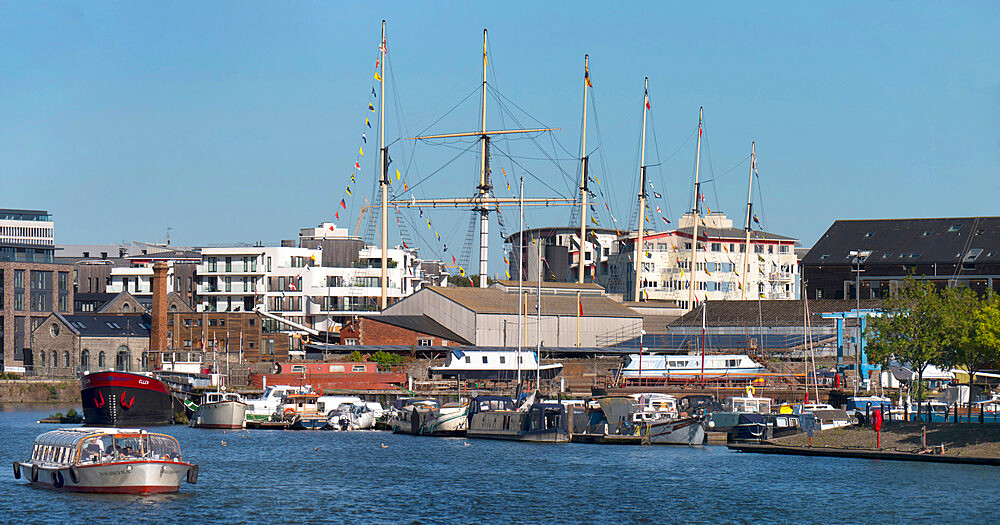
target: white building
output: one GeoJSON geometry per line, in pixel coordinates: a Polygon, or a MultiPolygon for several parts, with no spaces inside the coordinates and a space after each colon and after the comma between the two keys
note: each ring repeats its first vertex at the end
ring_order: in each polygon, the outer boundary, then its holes
{"type": "MultiPolygon", "coordinates": [[[[795,249],[796,239],[760,231],[752,231],[750,241],[751,251],[745,289],[743,275],[745,248],[745,229],[733,227],[733,222],[722,213],[716,212],[700,217],[695,270],[695,297],[697,302],[706,300],[775,299],[793,299],[797,297],[799,278],[795,249]]],[[[646,234],[643,239],[644,248],[640,253],[641,260],[640,295],[642,300],[672,300],[685,310],[692,308],[689,302],[693,216],[689,213],[680,218],[678,230],[646,234]]],[[[628,300],[634,300],[635,280],[633,250],[637,235],[633,233],[627,239],[626,252],[617,256],[615,263],[623,278],[623,293],[628,300]]]]}
{"type": "MultiPolygon", "coordinates": [[[[541,257],[544,261],[543,280],[559,282],[578,282],[580,267],[580,227],[544,227],[524,231],[523,250],[525,263],[522,267],[524,280],[537,280],[538,263],[538,247],[536,243],[541,242],[541,257]]],[[[618,251],[618,233],[615,229],[599,228],[587,228],[587,240],[583,244],[583,260],[584,282],[600,284],[605,287],[614,273],[610,263],[618,251]]],[[[508,271],[511,279],[517,279],[518,250],[523,245],[516,231],[504,240],[511,245],[508,271]]]]}
{"type": "MultiPolygon", "coordinates": [[[[339,318],[364,312],[377,311],[381,292],[381,249],[374,247],[366,247],[361,239],[349,235],[347,230],[325,222],[315,228],[301,229],[297,247],[294,241],[283,241],[284,246],[269,246],[208,248],[202,249],[202,261],[197,268],[199,306],[200,311],[252,311],[260,304],[262,310],[316,330],[331,330],[339,318]]],[[[391,304],[419,289],[424,284],[422,266],[414,250],[397,247],[388,250],[388,299],[391,304]]],[[[428,284],[444,284],[436,281],[428,284]]]]}

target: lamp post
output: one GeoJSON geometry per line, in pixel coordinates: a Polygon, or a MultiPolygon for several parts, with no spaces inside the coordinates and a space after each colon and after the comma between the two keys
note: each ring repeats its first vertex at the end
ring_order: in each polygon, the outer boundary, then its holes
{"type": "Polygon", "coordinates": [[[848,253],[852,261],[852,269],[856,274],[856,284],[855,288],[856,302],[857,307],[855,312],[857,333],[856,346],[855,350],[856,354],[856,362],[858,377],[860,382],[864,383],[865,379],[862,375],[861,362],[862,344],[862,337],[860,305],[860,273],[864,271],[863,264],[872,251],[867,250],[852,250],[848,253]]]}

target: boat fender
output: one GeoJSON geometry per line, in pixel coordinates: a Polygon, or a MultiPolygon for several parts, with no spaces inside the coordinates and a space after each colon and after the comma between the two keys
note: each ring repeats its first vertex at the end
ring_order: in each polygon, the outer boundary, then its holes
{"type": "Polygon", "coordinates": [[[189,484],[193,484],[197,483],[199,472],[199,465],[193,465],[187,470],[186,480],[189,484]]]}
{"type": "Polygon", "coordinates": [[[77,468],[75,466],[71,466],[68,470],[70,479],[74,484],[78,484],[79,483],[78,474],[77,468]]]}
{"type": "Polygon", "coordinates": [[[31,482],[37,482],[38,478],[38,466],[36,465],[32,465],[30,473],[30,478],[29,478],[31,482]]]}
{"type": "Polygon", "coordinates": [[[60,470],[56,470],[51,473],[51,481],[54,488],[60,488],[64,486],[64,479],[62,474],[60,470]]]}
{"type": "Polygon", "coordinates": [[[13,461],[13,474],[15,479],[20,479],[21,477],[20,465],[15,461],[14,463],[13,461]]]}

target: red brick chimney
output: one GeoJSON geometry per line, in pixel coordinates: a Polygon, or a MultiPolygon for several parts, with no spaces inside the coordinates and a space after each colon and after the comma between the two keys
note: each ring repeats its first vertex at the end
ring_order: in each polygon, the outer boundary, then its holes
{"type": "Polygon", "coordinates": [[[164,262],[157,262],[153,264],[152,296],[152,320],[149,350],[154,362],[160,364],[160,353],[167,350],[168,313],[167,308],[167,282],[168,264],[164,262]]]}

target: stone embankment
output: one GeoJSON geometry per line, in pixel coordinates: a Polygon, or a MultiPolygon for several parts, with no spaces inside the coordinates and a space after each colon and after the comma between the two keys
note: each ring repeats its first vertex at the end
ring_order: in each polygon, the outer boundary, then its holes
{"type": "Polygon", "coordinates": [[[62,380],[58,381],[40,380],[0,380],[0,403],[23,403],[40,402],[44,403],[61,402],[80,402],[80,385],[79,381],[62,380]]]}
{"type": "MultiPolygon", "coordinates": [[[[944,455],[985,457],[1000,458],[1000,424],[886,422],[883,426],[880,435],[880,448],[875,448],[875,431],[869,427],[857,426],[816,432],[813,438],[812,447],[915,453],[923,448],[922,427],[926,426],[926,447],[931,448],[944,446],[944,455]]],[[[804,433],[772,440],[771,443],[784,446],[809,447],[809,439],[804,433]]]]}

